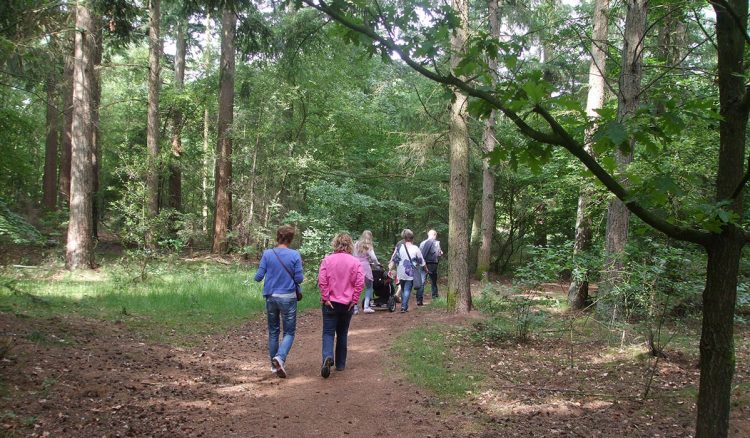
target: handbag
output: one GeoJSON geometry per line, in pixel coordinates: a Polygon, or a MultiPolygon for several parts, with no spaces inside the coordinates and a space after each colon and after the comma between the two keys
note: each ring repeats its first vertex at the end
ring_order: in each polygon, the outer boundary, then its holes
{"type": "MultiPolygon", "coordinates": [[[[422,267],[420,266],[413,265],[412,277],[413,279],[413,286],[416,290],[422,287],[424,283],[424,279],[422,271],[423,271],[422,267]]],[[[404,243],[404,249],[406,252],[410,264],[411,262],[411,256],[408,250],[408,247],[404,243]]]]}
{"type": "Polygon", "coordinates": [[[297,283],[290,269],[286,266],[278,255],[272,247],[271,249],[281,265],[291,278],[295,285],[295,292],[297,301],[301,301],[303,299],[303,295],[301,292],[299,283],[297,283]]]}

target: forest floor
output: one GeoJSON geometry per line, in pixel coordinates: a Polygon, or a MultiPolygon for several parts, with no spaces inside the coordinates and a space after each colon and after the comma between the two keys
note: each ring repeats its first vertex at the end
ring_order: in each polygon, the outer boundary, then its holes
{"type": "MultiPolygon", "coordinates": [[[[624,331],[613,338],[599,335],[603,330],[586,318],[549,314],[557,323],[544,326],[525,343],[485,340],[488,318],[474,311],[469,317],[449,315],[428,304],[404,314],[383,311],[355,316],[350,327],[348,369],[323,380],[320,375],[321,318],[317,310],[303,311],[298,320],[297,336],[286,366],[289,377],[282,380],[271,373],[266,351],[266,322],[261,316],[223,334],[201,337],[191,348],[152,342],[124,323],[63,315],[41,318],[0,311],[0,354],[0,435],[46,437],[160,436],[247,437],[388,437],[625,436],[687,437],[693,434],[698,377],[696,329],[688,329],[683,341],[675,341],[658,362],[644,354],[644,346],[624,331]],[[439,366],[450,370],[445,379],[457,378],[471,381],[464,394],[449,396],[417,384],[420,371],[410,370],[404,359],[430,370],[420,350],[437,338],[448,347],[439,366]],[[642,397],[650,381],[650,393],[642,397]]],[[[745,326],[740,326],[737,337],[737,366],[734,383],[730,436],[750,436],[750,345],[745,326]]],[[[550,288],[543,296],[562,298],[561,288],[550,288]]]]}

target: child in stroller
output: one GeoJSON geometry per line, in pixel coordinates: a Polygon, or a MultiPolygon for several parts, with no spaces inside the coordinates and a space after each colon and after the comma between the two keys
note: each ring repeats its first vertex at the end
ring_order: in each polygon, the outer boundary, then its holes
{"type": "Polygon", "coordinates": [[[393,279],[388,276],[388,271],[379,264],[373,264],[371,265],[373,276],[373,299],[371,302],[371,307],[376,308],[381,308],[386,307],[390,312],[394,312],[396,307],[395,285],[393,283],[393,279]]]}

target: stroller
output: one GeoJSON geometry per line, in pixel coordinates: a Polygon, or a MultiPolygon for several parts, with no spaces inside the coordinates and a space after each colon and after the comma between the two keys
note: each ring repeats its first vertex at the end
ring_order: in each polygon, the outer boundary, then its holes
{"type": "Polygon", "coordinates": [[[386,307],[390,312],[394,312],[396,307],[396,290],[392,280],[387,274],[387,272],[382,265],[376,264],[371,265],[373,276],[373,298],[371,302],[371,307],[378,308],[386,307]]]}

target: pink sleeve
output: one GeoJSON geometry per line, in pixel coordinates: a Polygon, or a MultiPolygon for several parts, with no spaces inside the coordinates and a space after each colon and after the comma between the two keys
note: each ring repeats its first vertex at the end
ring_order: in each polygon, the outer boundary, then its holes
{"type": "Polygon", "coordinates": [[[360,263],[356,263],[355,270],[354,275],[355,273],[354,280],[354,293],[352,298],[352,302],[356,304],[358,301],[364,286],[364,274],[360,263]]]}
{"type": "Polygon", "coordinates": [[[321,303],[324,303],[329,300],[330,292],[328,285],[327,268],[326,269],[327,262],[327,258],[321,262],[319,270],[318,281],[321,294],[321,303]]]}

